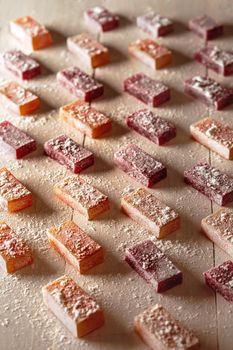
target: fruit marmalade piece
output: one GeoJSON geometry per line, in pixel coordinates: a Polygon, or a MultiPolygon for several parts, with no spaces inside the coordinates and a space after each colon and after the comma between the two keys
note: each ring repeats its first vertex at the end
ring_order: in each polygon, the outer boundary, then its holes
{"type": "Polygon", "coordinates": [[[119,25],[119,16],[115,15],[105,8],[101,6],[95,6],[95,7],[88,9],[85,13],[85,19],[88,25],[95,30],[106,32],[106,31],[110,31],[118,27],[119,25]]]}
{"type": "Polygon", "coordinates": [[[13,273],[20,269],[33,263],[33,257],[32,252],[28,245],[22,238],[17,236],[13,230],[3,221],[0,221],[0,266],[5,272],[9,273],[13,273]]]}
{"type": "Polygon", "coordinates": [[[38,109],[40,105],[40,101],[38,97],[28,90],[21,86],[16,82],[12,81],[8,81],[1,84],[0,85],[0,99],[1,103],[14,112],[18,114],[23,116],[26,115],[33,113],[36,109],[38,109]]]}
{"type": "Polygon", "coordinates": [[[192,137],[200,143],[213,151],[217,153],[224,158],[232,160],[233,158],[233,129],[210,117],[201,120],[191,125],[190,129],[192,137]]]}
{"type": "Polygon", "coordinates": [[[63,70],[57,73],[57,80],[63,88],[67,89],[70,93],[83,100],[87,102],[90,102],[95,99],[103,95],[104,91],[103,85],[98,82],[93,78],[89,75],[81,70],[77,67],[70,67],[63,70]]]}
{"type": "Polygon", "coordinates": [[[69,50],[69,51],[83,59],[83,61],[93,68],[108,64],[110,60],[109,50],[93,38],[90,34],[86,33],[83,33],[78,35],[71,37],[67,39],[67,46],[69,50]]]}
{"type": "Polygon", "coordinates": [[[222,50],[215,46],[216,47],[206,47],[199,50],[199,51],[195,52],[194,57],[198,62],[203,64],[206,67],[224,76],[228,76],[232,74],[233,72],[233,52],[231,51],[222,50]]]}
{"type": "Polygon", "coordinates": [[[219,36],[223,35],[223,25],[219,24],[213,19],[210,17],[206,15],[201,15],[203,16],[200,16],[190,20],[188,24],[190,30],[197,34],[200,38],[201,37],[206,40],[210,40],[214,39],[219,36]]]}
{"type": "Polygon", "coordinates": [[[103,248],[83,231],[72,221],[66,221],[58,227],[51,227],[47,233],[49,241],[52,247],[69,263],[75,267],[75,269],[81,273],[84,273],[93,267],[103,262],[104,259],[103,248]]]}
{"type": "Polygon", "coordinates": [[[58,198],[59,198],[68,205],[83,215],[89,220],[93,219],[100,214],[108,210],[109,210],[109,201],[107,196],[103,194],[97,189],[78,176],[73,176],[65,179],[61,182],[55,185],[54,191],[58,198]]]}
{"type": "Polygon", "coordinates": [[[164,350],[187,350],[191,349],[195,350],[199,348],[199,341],[197,337],[191,331],[180,324],[165,308],[157,304],[151,307],[150,307],[135,317],[134,322],[135,331],[137,332],[146,345],[147,345],[153,350],[163,349],[164,350]]]}
{"type": "Polygon", "coordinates": [[[139,73],[127,78],[124,82],[124,91],[128,92],[131,95],[135,97],[145,103],[153,107],[157,107],[170,99],[170,91],[169,87],[162,82],[153,79],[149,77],[143,73],[139,73]]]}
{"type": "Polygon", "coordinates": [[[36,141],[31,137],[27,134],[9,122],[8,121],[4,121],[0,123],[0,148],[6,157],[8,157],[16,159],[20,159],[32,152],[36,150],[37,146],[36,145],[36,141]]]}
{"type": "Polygon", "coordinates": [[[150,231],[158,238],[162,238],[180,228],[180,218],[177,212],[162,202],[158,199],[152,194],[146,190],[142,188],[138,188],[132,192],[123,196],[121,203],[122,210],[133,220],[143,227],[150,231]]]}
{"type": "Polygon", "coordinates": [[[160,69],[171,64],[172,60],[172,54],[170,50],[163,46],[158,44],[154,41],[150,39],[139,39],[129,45],[129,50],[130,54],[137,58],[145,64],[153,68],[154,69],[160,69]]]}
{"type": "Polygon", "coordinates": [[[66,166],[69,169],[75,173],[78,173],[94,164],[94,157],[93,153],[87,150],[72,139],[65,135],[61,135],[53,139],[47,141],[44,145],[44,149],[46,154],[51,158],[55,160],[61,164],[66,166]]]}
{"type": "Polygon", "coordinates": [[[181,283],[182,283],[182,273],[155,244],[150,240],[146,240],[136,244],[130,248],[126,249],[125,260],[145,281],[151,285],[156,292],[161,293],[181,283]]]}
{"type": "Polygon", "coordinates": [[[213,167],[206,163],[201,163],[194,166],[190,169],[184,172],[184,181],[203,194],[215,202],[219,205],[225,205],[233,201],[233,179],[226,174],[225,174],[217,168],[213,167]]]}
{"type": "Polygon", "coordinates": [[[233,211],[229,209],[223,208],[211,214],[205,218],[201,220],[201,225],[202,229],[206,236],[218,246],[232,257],[233,257],[233,211]]]}
{"type": "Polygon", "coordinates": [[[158,37],[163,36],[173,31],[174,29],[174,25],[172,21],[168,18],[155,13],[155,12],[151,11],[146,14],[138,17],[137,18],[137,26],[143,30],[144,31],[155,37],[158,37]]]}
{"type": "Polygon", "coordinates": [[[10,212],[15,212],[23,209],[28,207],[32,205],[32,193],[18,180],[13,176],[10,171],[5,168],[1,168],[0,171],[0,210],[6,210],[10,212]]]}
{"type": "Polygon", "coordinates": [[[162,145],[172,139],[176,136],[176,129],[175,125],[156,115],[151,111],[147,109],[141,109],[131,114],[126,117],[126,122],[129,127],[158,145],[162,145]]]}
{"type": "Polygon", "coordinates": [[[106,116],[102,113],[91,107],[86,103],[77,99],[75,102],[71,103],[60,108],[59,114],[62,119],[76,129],[92,138],[97,138],[108,132],[112,129],[112,123],[110,118],[106,116]]]}
{"type": "Polygon", "coordinates": [[[39,63],[31,57],[25,54],[21,51],[20,50],[12,49],[2,54],[1,58],[1,62],[5,69],[6,69],[12,73],[17,77],[23,80],[28,80],[33,78],[41,74],[41,67],[39,63]]]}
{"type": "Polygon", "coordinates": [[[129,144],[122,147],[114,153],[114,161],[117,166],[127,174],[142,184],[148,187],[152,187],[156,183],[163,179],[167,176],[167,172],[166,168],[163,164],[134,144],[129,144]]]}
{"type": "Polygon", "coordinates": [[[28,49],[33,50],[38,50],[50,46],[52,43],[52,38],[50,32],[42,25],[36,21],[36,20],[29,16],[24,16],[10,22],[10,30],[13,35],[28,49]]]}
{"type": "Polygon", "coordinates": [[[210,287],[216,292],[217,292],[221,295],[228,301],[232,303],[233,301],[233,262],[229,260],[216,267],[214,267],[207,271],[203,273],[206,283],[210,287]]]}
{"type": "Polygon", "coordinates": [[[185,81],[185,87],[184,89],[187,94],[194,98],[199,100],[209,106],[213,106],[216,110],[220,110],[233,102],[233,89],[221,86],[220,84],[213,79],[199,76],[195,76],[185,81]]]}
{"type": "Polygon", "coordinates": [[[78,285],[75,281],[68,276],[64,275],[43,287],[42,290],[43,296],[43,300],[46,305],[54,314],[75,337],[82,337],[100,327],[104,324],[104,314],[99,304],[80,287],[78,285]]]}

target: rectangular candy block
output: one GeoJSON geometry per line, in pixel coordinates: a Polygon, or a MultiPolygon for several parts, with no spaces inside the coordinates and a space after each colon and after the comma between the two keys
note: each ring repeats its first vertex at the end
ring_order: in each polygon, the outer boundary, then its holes
{"type": "Polygon", "coordinates": [[[32,193],[18,180],[13,176],[10,171],[5,168],[1,168],[0,171],[0,210],[6,210],[9,212],[15,212],[23,209],[28,207],[32,205],[32,193]]]}
{"type": "Polygon", "coordinates": [[[141,109],[131,114],[126,117],[126,122],[129,127],[158,145],[162,145],[174,138],[176,135],[176,129],[175,125],[156,115],[151,111],[147,109],[141,109]]]}
{"type": "Polygon", "coordinates": [[[70,93],[83,100],[87,102],[90,102],[95,99],[103,95],[104,91],[103,85],[98,82],[93,78],[89,75],[81,70],[77,67],[70,67],[63,70],[57,73],[57,80],[63,88],[67,89],[70,93]]]}
{"type": "Polygon", "coordinates": [[[93,38],[90,34],[86,33],[83,33],[78,35],[71,37],[67,39],[67,44],[68,50],[79,57],[87,64],[93,68],[108,64],[110,61],[110,57],[109,50],[93,38]]]}
{"type": "Polygon", "coordinates": [[[233,262],[229,260],[216,267],[214,267],[207,271],[203,273],[206,283],[210,287],[216,292],[217,292],[221,295],[228,301],[232,303],[233,301],[233,262]]]}
{"type": "Polygon", "coordinates": [[[17,77],[23,80],[28,80],[33,78],[41,74],[41,67],[39,63],[35,60],[21,51],[20,50],[12,49],[2,54],[1,59],[2,64],[4,67],[6,69],[12,73],[17,77]]]}
{"type": "Polygon", "coordinates": [[[46,154],[51,158],[55,160],[62,165],[64,165],[69,169],[75,173],[78,173],[94,164],[94,157],[93,153],[87,150],[72,139],[65,135],[61,135],[53,139],[47,141],[44,145],[44,149],[46,154]]]}
{"type": "Polygon", "coordinates": [[[139,39],[129,45],[129,50],[130,54],[137,58],[145,64],[153,68],[154,69],[160,69],[171,64],[172,60],[172,54],[170,50],[163,46],[158,44],[154,41],[150,39],[139,39]]]}
{"type": "Polygon", "coordinates": [[[8,121],[4,121],[0,123],[0,147],[1,151],[3,151],[5,156],[16,159],[20,159],[27,155],[36,150],[37,146],[35,140],[27,134],[9,122],[8,121]]]}
{"type": "Polygon", "coordinates": [[[201,226],[203,231],[207,237],[223,250],[233,258],[233,210],[223,208],[208,216],[201,221],[201,226]]]}
{"type": "Polygon", "coordinates": [[[199,347],[199,341],[197,337],[188,329],[180,324],[165,308],[160,305],[156,304],[135,317],[134,322],[135,331],[137,332],[146,345],[147,345],[153,350],[197,350],[199,347]]]}
{"type": "Polygon", "coordinates": [[[122,146],[119,150],[114,153],[114,161],[117,166],[127,174],[142,184],[148,187],[152,187],[154,184],[163,179],[167,176],[167,171],[164,165],[153,157],[134,144],[129,144],[125,146],[122,146]]]}
{"type": "Polygon", "coordinates": [[[181,283],[182,283],[182,273],[172,262],[151,240],[146,240],[131,247],[126,250],[125,260],[145,281],[151,285],[156,292],[161,293],[181,283]]]}
{"type": "Polygon", "coordinates": [[[0,221],[0,266],[5,272],[9,273],[13,273],[20,269],[33,263],[33,257],[32,252],[28,245],[22,238],[17,236],[13,230],[3,221],[0,221]]]}
{"type": "Polygon", "coordinates": [[[77,226],[74,222],[70,221],[66,221],[58,227],[51,227],[47,233],[49,241],[52,247],[69,263],[75,267],[75,269],[81,273],[84,273],[93,267],[103,262],[104,259],[103,248],[77,226]]]}
{"type": "Polygon", "coordinates": [[[232,74],[233,72],[233,52],[231,51],[222,50],[215,46],[213,47],[207,47],[203,48],[196,52],[195,51],[194,57],[198,62],[202,64],[206,67],[224,76],[228,76],[232,74]]]}
{"type": "Polygon", "coordinates": [[[145,103],[153,107],[157,107],[170,99],[170,89],[163,83],[159,81],[153,79],[149,77],[142,73],[138,73],[128,78],[124,81],[124,91],[128,92],[131,95],[135,97],[145,103]]]}
{"type": "Polygon", "coordinates": [[[52,43],[52,38],[50,32],[42,25],[36,21],[36,20],[29,16],[24,16],[10,22],[10,30],[13,35],[26,47],[31,50],[38,50],[50,46],[52,43]]]}
{"type": "Polygon", "coordinates": [[[7,81],[9,82],[5,82],[0,85],[0,102],[8,108],[12,110],[14,112],[22,116],[27,115],[32,113],[39,108],[40,104],[40,101],[38,97],[28,90],[21,86],[16,82],[12,81],[7,81]]]}
{"type": "Polygon", "coordinates": [[[174,25],[172,21],[168,18],[155,13],[154,11],[151,11],[146,14],[138,17],[137,18],[137,26],[143,30],[144,31],[155,37],[158,37],[166,35],[174,30],[174,25]]]}
{"type": "Polygon", "coordinates": [[[88,9],[85,13],[85,19],[88,25],[94,30],[106,32],[106,31],[110,31],[118,27],[119,25],[119,17],[111,12],[105,8],[101,6],[95,6],[95,7],[88,9]]]}
{"type": "Polygon", "coordinates": [[[109,210],[109,201],[107,196],[103,194],[97,189],[78,176],[73,176],[65,179],[61,182],[55,185],[54,189],[55,195],[68,205],[83,215],[89,220],[93,219],[97,216],[106,211],[109,210]]]}
{"type": "Polygon", "coordinates": [[[221,86],[220,84],[213,79],[199,76],[194,77],[189,79],[185,81],[185,87],[184,89],[187,94],[194,98],[199,100],[209,106],[213,106],[216,110],[220,110],[233,102],[233,89],[221,86]]]}
{"type": "Polygon", "coordinates": [[[101,308],[94,299],[90,296],[71,278],[65,275],[48,284],[42,288],[43,298],[45,304],[64,325],[75,337],[82,337],[102,326],[104,323],[104,315],[101,308]]]}
{"type": "Polygon", "coordinates": [[[146,190],[142,188],[138,188],[132,192],[123,196],[121,203],[122,210],[133,220],[146,229],[150,231],[158,238],[162,238],[180,228],[180,218],[177,212],[159,200],[152,194],[146,190]]]}
{"type": "Polygon", "coordinates": [[[112,124],[111,119],[102,113],[91,107],[86,103],[82,101],[78,100],[74,102],[60,108],[59,114],[62,119],[69,124],[84,134],[92,138],[97,138],[108,132],[112,129],[112,124]]]}
{"type": "Polygon", "coordinates": [[[201,163],[194,166],[190,169],[184,172],[184,181],[216,203],[221,206],[225,205],[233,201],[233,179],[226,174],[225,174],[217,168],[213,167],[206,163],[201,163]]]}
{"type": "Polygon", "coordinates": [[[233,158],[233,129],[210,117],[201,120],[191,125],[190,129],[192,137],[200,143],[213,151],[217,153],[224,158],[232,160],[233,158]]]}
{"type": "Polygon", "coordinates": [[[190,20],[188,24],[190,30],[192,31],[200,37],[206,40],[211,40],[222,35],[223,35],[223,26],[222,24],[218,24],[215,20],[210,17],[206,15],[201,15],[203,16],[200,16],[190,20]]]}

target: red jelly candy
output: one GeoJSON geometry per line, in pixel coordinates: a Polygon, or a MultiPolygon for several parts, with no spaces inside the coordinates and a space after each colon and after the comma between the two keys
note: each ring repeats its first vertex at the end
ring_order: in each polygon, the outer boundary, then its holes
{"type": "Polygon", "coordinates": [[[190,20],[188,25],[190,30],[194,32],[199,36],[207,40],[215,39],[217,37],[223,35],[223,25],[219,24],[213,19],[207,15],[203,15],[190,20]]]}
{"type": "Polygon", "coordinates": [[[113,14],[108,10],[101,6],[96,6],[87,10],[85,13],[85,18],[89,26],[93,28],[95,30],[100,30],[104,32],[112,30],[118,27],[119,25],[119,18],[117,15],[113,14]]]}

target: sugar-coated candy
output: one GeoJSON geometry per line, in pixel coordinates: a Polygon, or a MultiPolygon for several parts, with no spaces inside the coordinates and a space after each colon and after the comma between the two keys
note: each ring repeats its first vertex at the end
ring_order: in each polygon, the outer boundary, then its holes
{"type": "Polygon", "coordinates": [[[95,99],[103,95],[104,91],[104,88],[102,84],[98,82],[92,77],[77,67],[69,67],[71,68],[66,68],[61,71],[57,73],[57,80],[62,87],[66,89],[72,94],[81,99],[87,102],[90,102],[95,99]]]}
{"type": "Polygon", "coordinates": [[[177,212],[156,198],[156,196],[151,193],[143,188],[139,188],[123,196],[121,202],[121,206],[123,211],[133,220],[146,229],[150,231],[158,238],[162,238],[180,228],[180,218],[177,212]]]}
{"type": "Polygon", "coordinates": [[[59,114],[61,119],[62,119],[70,125],[84,134],[92,138],[99,138],[112,129],[112,124],[111,119],[102,113],[93,108],[88,104],[80,100],[76,100],[76,101],[64,106],[60,108],[59,114]]]}
{"type": "Polygon", "coordinates": [[[109,201],[107,196],[103,194],[97,189],[88,183],[82,178],[79,176],[70,176],[54,186],[54,192],[57,197],[90,220],[95,218],[95,217],[108,210],[109,210],[109,201]]]}
{"type": "Polygon", "coordinates": [[[106,31],[110,31],[118,27],[119,25],[119,16],[115,15],[105,8],[101,6],[95,6],[95,7],[88,9],[85,13],[85,19],[89,27],[94,29],[94,30],[106,32],[106,31]]]}
{"type": "Polygon", "coordinates": [[[33,257],[32,252],[27,243],[12,230],[4,221],[0,221],[0,265],[3,270],[8,273],[13,273],[24,267],[29,265],[33,263],[33,257]]]}
{"type": "Polygon", "coordinates": [[[161,293],[181,283],[182,283],[182,273],[172,262],[156,245],[153,241],[149,240],[145,240],[130,247],[126,249],[125,257],[125,261],[148,283],[149,283],[156,292],[161,293]]]}
{"type": "Polygon", "coordinates": [[[184,181],[203,194],[215,202],[219,205],[225,205],[233,201],[233,178],[224,173],[215,167],[213,167],[206,163],[199,163],[191,168],[184,172],[184,181]]]}
{"type": "Polygon", "coordinates": [[[94,164],[94,157],[93,153],[89,151],[80,145],[72,139],[65,135],[61,135],[57,137],[49,140],[44,144],[44,149],[46,154],[51,158],[55,160],[61,164],[66,166],[69,169],[75,173],[78,173],[94,164]]]}
{"type": "Polygon", "coordinates": [[[222,35],[224,30],[222,24],[218,24],[214,19],[209,16],[205,15],[202,15],[190,20],[188,24],[190,30],[191,30],[199,36],[206,40],[211,40],[222,35]]]}
{"type": "Polygon", "coordinates": [[[74,266],[77,271],[81,273],[84,273],[93,267],[103,262],[104,259],[103,248],[96,242],[90,237],[79,227],[72,221],[67,221],[56,227],[51,227],[47,232],[48,238],[51,246],[69,263],[74,266]]]}
{"type": "Polygon", "coordinates": [[[30,16],[24,16],[10,22],[10,29],[12,34],[24,45],[26,49],[34,50],[38,50],[47,47],[51,45],[53,41],[50,33],[43,24],[42,25],[30,16]]]}
{"type": "Polygon", "coordinates": [[[108,64],[110,60],[110,57],[109,50],[93,38],[90,34],[86,33],[81,33],[81,34],[70,37],[67,40],[67,46],[70,52],[71,52],[81,58],[84,63],[87,64],[93,68],[108,64]]]}
{"type": "Polygon", "coordinates": [[[162,82],[153,79],[143,73],[139,73],[127,78],[124,82],[124,91],[128,92],[131,95],[135,97],[145,103],[153,107],[157,107],[170,99],[170,91],[169,87],[162,82]]]}
{"type": "Polygon", "coordinates": [[[127,174],[142,184],[148,187],[152,187],[156,183],[163,179],[167,176],[167,172],[166,168],[162,163],[140,148],[134,144],[128,144],[128,145],[120,147],[121,148],[114,153],[114,161],[117,166],[127,174]]]}
{"type": "Polygon", "coordinates": [[[0,85],[0,99],[1,103],[11,110],[16,113],[22,116],[27,115],[32,113],[39,108],[40,104],[40,99],[35,95],[31,92],[18,84],[17,82],[12,81],[8,81],[1,84],[0,85]]]}
{"type": "Polygon", "coordinates": [[[82,337],[102,326],[104,323],[104,314],[99,304],[80,287],[78,285],[75,281],[68,276],[64,275],[43,287],[42,290],[43,296],[43,300],[46,305],[66,328],[76,337],[82,337]]]}
{"type": "Polygon", "coordinates": [[[137,26],[140,28],[144,31],[155,37],[158,37],[166,35],[174,30],[174,26],[173,22],[169,18],[162,16],[158,14],[153,11],[150,11],[144,15],[138,16],[137,19],[137,26]]]}
{"type": "Polygon", "coordinates": [[[147,138],[157,144],[162,145],[166,143],[172,139],[176,136],[176,128],[174,124],[156,115],[151,111],[147,109],[141,109],[127,116],[126,117],[126,122],[129,127],[143,136],[147,138]]]}
{"type": "Polygon", "coordinates": [[[35,140],[23,131],[18,128],[11,123],[7,121],[0,122],[0,146],[1,152],[4,152],[4,156],[16,159],[20,159],[24,157],[32,152],[36,150],[37,146],[35,140]]]}
{"type": "Polygon", "coordinates": [[[0,210],[5,210],[9,212],[15,212],[23,209],[28,207],[32,205],[32,193],[17,179],[14,176],[9,170],[4,167],[0,169],[0,210]]]}

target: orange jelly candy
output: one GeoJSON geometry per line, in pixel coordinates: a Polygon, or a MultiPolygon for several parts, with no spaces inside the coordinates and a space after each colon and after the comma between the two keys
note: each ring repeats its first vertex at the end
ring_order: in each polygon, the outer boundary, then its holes
{"type": "Polygon", "coordinates": [[[28,90],[19,85],[17,82],[12,81],[8,81],[0,85],[0,102],[1,102],[14,112],[22,116],[27,115],[33,112],[37,109],[38,109],[40,105],[40,101],[38,97],[28,90]]]}
{"type": "Polygon", "coordinates": [[[24,240],[16,235],[14,231],[3,221],[0,221],[0,266],[8,273],[12,273],[24,267],[33,263],[33,258],[31,250],[24,240]]]}
{"type": "Polygon", "coordinates": [[[88,183],[83,179],[79,176],[70,176],[54,186],[54,192],[58,198],[77,211],[88,218],[89,220],[93,219],[97,216],[106,211],[109,210],[109,201],[107,196],[103,194],[97,189],[88,183]]]}
{"type": "Polygon", "coordinates": [[[46,47],[52,45],[52,38],[50,32],[46,29],[47,28],[36,21],[36,20],[29,16],[24,16],[10,22],[10,29],[12,34],[25,45],[28,49],[33,50],[38,50],[46,47]]]}
{"type": "Polygon", "coordinates": [[[92,138],[97,138],[110,131],[112,127],[112,123],[110,118],[106,116],[102,113],[89,106],[90,105],[80,100],[76,100],[75,102],[71,103],[60,108],[59,114],[62,119],[69,124],[78,130],[92,138]]]}
{"type": "Polygon", "coordinates": [[[28,207],[32,205],[32,194],[20,181],[16,179],[10,171],[3,167],[0,171],[0,209],[9,211],[10,212],[15,212],[23,209],[28,207]]]}
{"type": "Polygon", "coordinates": [[[64,257],[67,262],[71,264],[81,273],[83,273],[95,266],[103,262],[104,259],[103,248],[83,231],[72,221],[66,221],[58,227],[51,227],[47,233],[49,241],[51,245],[58,253],[64,257]]]}
{"type": "Polygon", "coordinates": [[[150,39],[140,39],[129,45],[129,50],[130,54],[137,58],[145,64],[155,69],[160,69],[166,66],[171,64],[172,60],[172,54],[170,50],[169,50],[165,47],[158,44],[154,41],[150,39]]]}
{"type": "Polygon", "coordinates": [[[65,275],[50,283],[42,288],[43,298],[45,304],[75,337],[82,337],[100,327],[104,324],[104,316],[103,311],[97,302],[82,289],[78,285],[73,279],[65,275]]]}

